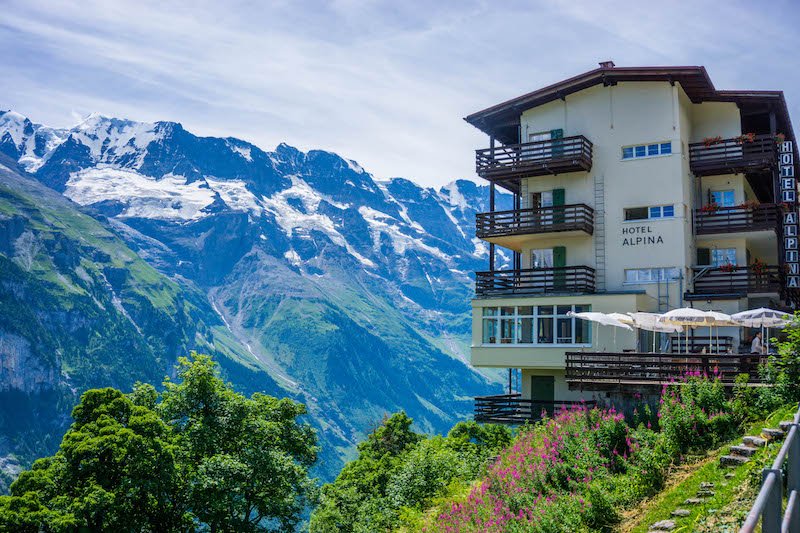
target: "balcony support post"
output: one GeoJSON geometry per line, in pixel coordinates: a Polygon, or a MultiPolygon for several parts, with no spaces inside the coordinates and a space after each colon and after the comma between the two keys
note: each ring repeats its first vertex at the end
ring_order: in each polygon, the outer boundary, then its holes
{"type": "MultiPolygon", "coordinates": [[[[495,212],[495,195],[496,189],[495,184],[493,181],[490,185],[489,206],[490,212],[495,212]]],[[[495,247],[494,243],[489,243],[489,270],[494,272],[495,268],[495,247]]],[[[494,139],[492,136],[491,140],[491,144],[492,152],[494,151],[494,139]]]]}

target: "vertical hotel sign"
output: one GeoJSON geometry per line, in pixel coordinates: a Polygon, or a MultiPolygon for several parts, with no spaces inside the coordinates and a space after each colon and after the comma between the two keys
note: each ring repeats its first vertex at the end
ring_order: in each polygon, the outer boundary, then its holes
{"type": "Polygon", "coordinates": [[[779,143],[780,190],[782,203],[787,207],[783,211],[783,238],[784,262],[786,266],[786,288],[800,288],[800,252],[798,248],[798,222],[797,199],[797,186],[794,168],[793,154],[793,141],[784,141],[779,143]]]}

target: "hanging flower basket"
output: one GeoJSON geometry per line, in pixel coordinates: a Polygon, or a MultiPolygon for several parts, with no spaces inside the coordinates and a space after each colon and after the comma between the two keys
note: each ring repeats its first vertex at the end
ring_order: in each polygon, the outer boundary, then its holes
{"type": "Polygon", "coordinates": [[[736,270],[736,266],[731,263],[727,263],[725,264],[724,264],[719,267],[720,271],[728,273],[732,273],[736,270]]]}
{"type": "Polygon", "coordinates": [[[758,259],[755,259],[750,266],[752,272],[758,275],[764,274],[766,271],[767,265],[763,262],[758,259]]]}
{"type": "Polygon", "coordinates": [[[776,143],[776,144],[780,144],[784,142],[786,138],[785,134],[781,133],[777,133],[774,138],[776,143]]]}
{"type": "Polygon", "coordinates": [[[738,144],[751,143],[755,141],[755,137],[756,137],[755,133],[749,132],[751,133],[746,133],[734,138],[734,139],[737,145],[738,144]]]}
{"type": "Polygon", "coordinates": [[[710,146],[718,144],[722,142],[722,138],[721,136],[717,136],[715,137],[707,137],[703,139],[703,143],[706,148],[710,147],[710,146]]]}
{"type": "Polygon", "coordinates": [[[759,203],[751,200],[749,200],[742,203],[737,206],[739,208],[748,210],[752,210],[756,209],[759,205],[759,203]]]}
{"type": "Polygon", "coordinates": [[[716,213],[720,208],[719,204],[714,203],[710,203],[705,205],[701,207],[701,212],[704,213],[716,213]]]}

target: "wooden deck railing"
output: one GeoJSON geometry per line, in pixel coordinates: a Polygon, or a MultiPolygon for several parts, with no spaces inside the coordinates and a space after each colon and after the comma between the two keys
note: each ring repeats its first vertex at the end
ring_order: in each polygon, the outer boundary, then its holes
{"type": "Polygon", "coordinates": [[[777,161],[776,143],[774,137],[769,134],[755,135],[753,142],[740,138],[728,138],[712,144],[703,142],[689,144],[690,166],[692,172],[697,176],[715,175],[770,168],[776,165],[777,161]]]}
{"type": "Polygon", "coordinates": [[[591,408],[596,405],[596,401],[546,401],[526,399],[522,398],[520,394],[507,394],[491,396],[475,397],[474,421],[489,423],[520,424],[541,419],[543,412],[550,416],[562,409],[569,409],[576,405],[584,405],[591,408]]]}
{"type": "Polygon", "coordinates": [[[558,206],[480,213],[476,215],[476,233],[479,238],[487,238],[512,235],[548,233],[577,230],[592,235],[594,210],[586,204],[575,204],[558,206]]]}
{"type": "Polygon", "coordinates": [[[743,295],[751,293],[766,293],[779,292],[781,288],[781,278],[780,267],[773,265],[766,265],[758,268],[741,266],[729,267],[703,267],[695,268],[694,287],[693,294],[700,295],[738,294],[743,295]]]}
{"type": "Polygon", "coordinates": [[[519,294],[533,294],[559,292],[584,293],[592,293],[595,289],[595,270],[587,266],[571,266],[564,267],[512,270],[501,270],[476,272],[476,295],[480,297],[519,294]]]}
{"type": "Polygon", "coordinates": [[[761,383],[757,367],[763,360],[762,356],[746,354],[705,355],[691,354],[687,355],[652,353],[608,352],[566,352],[566,380],[571,388],[578,388],[582,390],[602,390],[624,385],[643,386],[659,386],[677,380],[690,373],[699,373],[711,376],[717,375],[723,383],[731,386],[739,374],[749,374],[749,383],[761,383]]]}
{"type": "Polygon", "coordinates": [[[476,150],[476,171],[479,176],[491,179],[498,179],[514,177],[533,176],[590,170],[592,163],[592,143],[582,135],[556,139],[501,146],[476,150]]]}
{"type": "Polygon", "coordinates": [[[800,407],[791,420],[786,438],[771,466],[762,469],[762,485],[753,505],[740,529],[740,533],[752,533],[759,530],[759,520],[761,524],[760,531],[764,533],[795,533],[800,531],[800,407]],[[786,485],[786,504],[784,508],[784,481],[786,485]]]}
{"type": "Polygon", "coordinates": [[[774,204],[761,204],[753,207],[738,206],[732,207],[719,207],[714,210],[704,209],[698,209],[694,211],[695,233],[699,235],[710,234],[740,232],[764,230],[775,230],[779,227],[780,211],[778,206],[774,204]]]}

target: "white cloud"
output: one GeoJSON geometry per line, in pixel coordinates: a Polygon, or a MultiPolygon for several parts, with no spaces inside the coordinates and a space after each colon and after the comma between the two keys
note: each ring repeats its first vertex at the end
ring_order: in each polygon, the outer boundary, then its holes
{"type": "Polygon", "coordinates": [[[5,67],[0,83],[0,107],[12,107],[38,121],[58,126],[71,126],[73,109],[82,115],[95,111],[142,121],[176,120],[198,134],[241,137],[268,149],[283,141],[303,149],[324,148],[356,160],[379,177],[402,175],[431,186],[474,175],[471,150],[486,143],[485,137],[461,120],[467,113],[594,67],[597,61],[612,58],[620,65],[649,64],[705,64],[718,88],[774,88],[786,90],[794,111],[799,80],[787,65],[798,45],[798,8],[791,2],[732,1],[725,3],[696,1],[652,3],[608,1],[516,2],[331,2],[205,2],[121,1],[9,0],[4,3],[0,31],[5,67]]]}

